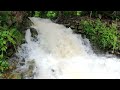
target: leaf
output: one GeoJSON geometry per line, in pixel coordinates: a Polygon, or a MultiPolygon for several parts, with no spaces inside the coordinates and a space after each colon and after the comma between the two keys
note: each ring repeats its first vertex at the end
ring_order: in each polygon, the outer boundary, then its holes
{"type": "Polygon", "coordinates": [[[82,11],[77,11],[77,16],[80,16],[82,11]]]}
{"type": "Polygon", "coordinates": [[[39,17],[40,12],[36,11],[35,12],[35,17],[39,17]]]}
{"type": "Polygon", "coordinates": [[[6,41],[3,41],[3,44],[6,44],[6,41]]]}
{"type": "Polygon", "coordinates": [[[12,37],[8,36],[7,37],[9,42],[13,43],[11,44],[16,44],[16,43],[13,39],[12,37]]]}
{"type": "Polygon", "coordinates": [[[9,34],[12,38],[13,37],[15,36],[16,29],[14,28],[12,29],[10,29],[9,34]]]}
{"type": "Polygon", "coordinates": [[[1,50],[6,52],[7,47],[5,46],[1,48],[1,50]]]}
{"type": "Polygon", "coordinates": [[[3,57],[3,52],[0,56],[0,59],[4,58],[3,57]]]}
{"type": "Polygon", "coordinates": [[[1,66],[0,65],[0,69],[3,73],[4,70],[5,69],[1,66]]]}

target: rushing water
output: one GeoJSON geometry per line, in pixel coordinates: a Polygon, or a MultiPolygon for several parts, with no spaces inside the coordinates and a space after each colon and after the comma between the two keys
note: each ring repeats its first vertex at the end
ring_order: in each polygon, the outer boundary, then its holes
{"type": "MultiPolygon", "coordinates": [[[[26,34],[25,37],[26,43],[25,43],[20,46],[22,47],[17,50],[20,51],[16,54],[21,58],[21,61],[23,57],[26,60],[24,61],[29,61],[34,60],[35,62],[35,66],[34,70],[35,76],[34,74],[34,79],[92,79],[90,78],[94,79],[96,78],[100,79],[100,78],[104,79],[108,79],[112,78],[112,79],[116,78],[120,78],[120,59],[113,57],[109,58],[105,55],[97,56],[93,51],[90,45],[89,40],[85,38],[84,39],[80,36],[82,35],[73,34],[72,30],[71,29],[59,24],[54,23],[48,19],[44,19],[32,17],[30,19],[33,23],[32,28],[35,28],[38,33],[35,40],[32,36],[31,38],[31,34],[30,29],[26,30],[26,34]]],[[[25,67],[28,67],[27,63],[26,63],[23,69],[25,69],[25,67]]]]}

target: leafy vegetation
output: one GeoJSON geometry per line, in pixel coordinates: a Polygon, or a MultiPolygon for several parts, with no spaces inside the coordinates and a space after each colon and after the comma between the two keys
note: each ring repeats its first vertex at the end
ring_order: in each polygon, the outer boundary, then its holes
{"type": "Polygon", "coordinates": [[[57,16],[58,12],[56,11],[48,11],[42,12],[44,11],[35,11],[33,16],[36,17],[46,18],[53,19],[57,16]]]}
{"type": "MultiPolygon", "coordinates": [[[[60,17],[60,12],[59,14],[60,11],[34,11],[32,16],[37,17],[45,18],[54,19],[58,17],[59,15],[60,17]]],[[[81,16],[82,15],[82,11],[62,11],[63,12],[63,16],[81,16]]]]}
{"type": "Polygon", "coordinates": [[[7,51],[9,50],[7,49],[16,49],[17,45],[21,43],[20,42],[22,38],[22,36],[20,32],[18,31],[16,26],[13,26],[11,27],[8,22],[5,21],[9,21],[10,16],[10,12],[1,12],[4,14],[1,14],[0,18],[1,22],[0,25],[1,23],[0,30],[0,71],[1,73],[8,69],[9,69],[9,65],[8,60],[10,56],[8,56],[8,53],[11,53],[7,51]]]}
{"type": "Polygon", "coordinates": [[[81,25],[87,37],[88,38],[95,44],[99,46],[99,48],[103,49],[104,50],[109,50],[109,49],[113,50],[113,51],[118,49],[120,48],[119,44],[120,44],[118,41],[119,35],[118,35],[119,33],[117,31],[117,25],[113,23],[112,24],[108,26],[104,23],[101,23],[103,22],[99,20],[101,19],[98,19],[94,21],[92,20],[83,20],[81,21],[81,25]]]}
{"type": "Polygon", "coordinates": [[[56,17],[56,12],[54,11],[48,11],[47,13],[47,17],[50,18],[52,18],[56,17]]]}

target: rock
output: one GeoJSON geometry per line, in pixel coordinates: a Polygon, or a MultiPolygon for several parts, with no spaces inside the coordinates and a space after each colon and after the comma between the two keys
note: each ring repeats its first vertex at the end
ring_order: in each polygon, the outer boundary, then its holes
{"type": "Polygon", "coordinates": [[[21,62],[25,62],[25,61],[24,57],[21,62]]]}
{"type": "Polygon", "coordinates": [[[11,57],[12,56],[14,52],[13,49],[9,49],[9,50],[7,54],[8,57],[11,57]]]}
{"type": "Polygon", "coordinates": [[[65,27],[70,27],[70,23],[68,23],[63,25],[67,26],[65,27]]]}
{"type": "Polygon", "coordinates": [[[2,74],[0,74],[0,79],[3,79],[2,74]]]}
{"type": "Polygon", "coordinates": [[[30,27],[31,35],[31,36],[35,38],[35,36],[39,35],[38,34],[36,30],[37,29],[31,28],[30,27]]]}
{"type": "Polygon", "coordinates": [[[20,65],[21,66],[25,65],[25,63],[23,62],[21,62],[20,65]]]}
{"type": "Polygon", "coordinates": [[[75,32],[76,34],[77,30],[76,29],[72,29],[74,33],[75,32]]]}
{"type": "Polygon", "coordinates": [[[17,61],[17,60],[14,60],[15,58],[13,58],[12,60],[10,60],[10,62],[12,66],[14,65],[14,66],[17,66],[18,65],[18,68],[15,68],[15,69],[10,70],[7,72],[9,74],[5,75],[5,77],[3,77],[8,79],[26,79],[26,78],[30,78],[30,79],[33,78],[34,74],[33,70],[34,70],[35,64],[34,60],[28,61],[25,63],[25,60],[21,60],[21,61],[19,60],[17,61]],[[25,69],[23,65],[25,65],[25,64],[28,65],[26,66],[25,69]],[[23,67],[22,69],[21,67],[23,67]],[[29,66],[27,67],[27,66],[29,66]],[[19,61],[20,61],[20,62],[19,61]],[[15,62],[15,63],[14,63],[15,62]],[[19,65],[20,65],[20,66],[19,65]],[[20,68],[19,67],[20,67],[20,68]]]}
{"type": "Polygon", "coordinates": [[[56,70],[52,69],[51,68],[52,72],[56,72],[54,71],[56,70]]]}
{"type": "Polygon", "coordinates": [[[82,27],[80,25],[76,28],[79,30],[82,30],[82,27]]]}
{"type": "Polygon", "coordinates": [[[80,23],[80,21],[75,21],[75,22],[78,26],[80,23]]]}
{"type": "Polygon", "coordinates": [[[12,73],[9,77],[9,79],[21,79],[22,78],[20,73],[12,73]]]}
{"type": "Polygon", "coordinates": [[[15,72],[5,72],[7,73],[3,73],[1,77],[3,79],[21,79],[21,73],[15,72]]]}
{"type": "Polygon", "coordinates": [[[15,55],[13,55],[8,61],[11,67],[12,66],[16,66],[18,64],[19,60],[19,58],[15,55]]]}
{"type": "Polygon", "coordinates": [[[75,29],[75,26],[71,25],[73,26],[70,26],[71,29],[75,29]]]}
{"type": "Polygon", "coordinates": [[[33,72],[35,65],[35,61],[33,59],[32,61],[28,61],[27,63],[28,65],[28,69],[25,71],[20,74],[22,74],[22,78],[33,78],[34,74],[33,72]]]}
{"type": "Polygon", "coordinates": [[[31,69],[29,69],[25,74],[26,77],[32,77],[33,75],[33,70],[31,69]]]}

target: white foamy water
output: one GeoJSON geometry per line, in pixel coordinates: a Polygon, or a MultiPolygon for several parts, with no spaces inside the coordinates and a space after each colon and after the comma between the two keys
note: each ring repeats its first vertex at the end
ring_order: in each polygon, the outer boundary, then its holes
{"type": "MultiPolygon", "coordinates": [[[[91,47],[88,39],[84,39],[79,35],[73,34],[72,30],[69,28],[67,28],[62,25],[57,24],[47,19],[44,19],[32,17],[29,19],[34,23],[31,27],[35,28],[37,31],[38,32],[37,41],[34,41],[33,37],[31,37],[31,33],[29,29],[26,32],[26,37],[25,35],[26,43],[24,44],[22,44],[21,49],[20,47],[17,54],[21,59],[24,58],[25,58],[26,61],[34,60],[35,62],[35,66],[34,73],[35,71],[34,79],[111,79],[120,78],[120,59],[114,58],[115,57],[109,58],[108,58],[104,56],[97,56],[93,51],[91,47]]],[[[26,65],[23,67],[27,67],[27,63],[26,65]]]]}

